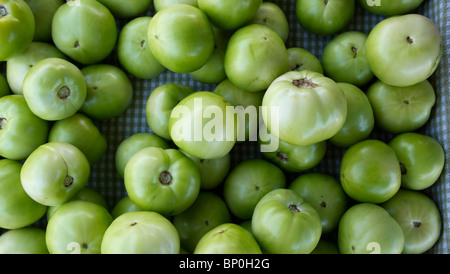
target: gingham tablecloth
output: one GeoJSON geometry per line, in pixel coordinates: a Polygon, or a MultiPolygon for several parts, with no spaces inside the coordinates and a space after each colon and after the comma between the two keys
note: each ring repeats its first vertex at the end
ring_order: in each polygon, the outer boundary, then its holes
{"type": "MultiPolygon", "coordinates": [[[[216,85],[203,84],[194,80],[189,74],[178,74],[167,70],[158,76],[149,80],[138,79],[130,75],[134,89],[134,98],[127,110],[119,116],[97,124],[100,130],[108,139],[108,149],[101,161],[92,167],[91,176],[88,185],[99,191],[107,200],[111,209],[126,193],[123,181],[116,171],[115,164],[115,153],[118,145],[125,139],[134,134],[144,132],[151,132],[146,120],[145,111],[145,106],[150,93],[157,87],[165,83],[180,83],[191,87],[197,91],[213,91],[216,85]]],[[[422,14],[433,20],[440,28],[444,44],[444,53],[442,61],[436,73],[431,77],[430,81],[436,89],[437,101],[431,120],[420,132],[428,135],[439,141],[444,147],[447,159],[449,159],[449,141],[450,131],[447,120],[450,114],[449,47],[450,43],[449,12],[450,2],[442,0],[425,0],[424,4],[414,12],[422,14]]],[[[296,20],[295,11],[295,0],[275,0],[285,13],[290,25],[290,34],[286,44],[287,48],[296,47],[307,49],[320,59],[324,46],[336,35],[328,36],[320,36],[307,33],[296,20]]],[[[443,227],[440,241],[428,252],[433,253],[449,253],[450,245],[449,239],[450,205],[450,161],[447,161],[442,176],[426,193],[431,196],[438,205],[442,214],[443,227]]],[[[368,34],[373,27],[385,17],[371,14],[363,9],[357,4],[354,18],[345,31],[356,30],[368,34]]],[[[339,179],[339,162],[345,150],[328,145],[326,154],[322,162],[316,167],[310,171],[327,173],[339,179]]],[[[238,143],[232,151],[232,166],[246,159],[262,157],[255,142],[238,143]]],[[[371,137],[388,142],[394,136],[375,129],[371,137]]],[[[111,63],[120,67],[115,50],[103,63],[111,63]]],[[[152,4],[147,13],[142,15],[152,16],[156,13],[152,4]]],[[[117,20],[119,29],[124,26],[127,21],[123,20],[117,20]]],[[[289,181],[300,174],[288,174],[289,181]]]]}

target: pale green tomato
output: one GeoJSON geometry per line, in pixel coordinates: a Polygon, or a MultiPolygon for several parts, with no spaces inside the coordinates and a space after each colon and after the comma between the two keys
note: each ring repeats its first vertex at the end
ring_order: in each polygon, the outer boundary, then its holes
{"type": "Polygon", "coordinates": [[[261,249],[253,235],[246,229],[234,223],[224,223],[212,229],[202,236],[195,247],[194,254],[262,254],[261,249]]]}
{"type": "Polygon", "coordinates": [[[48,43],[38,42],[32,42],[22,53],[11,58],[7,61],[6,74],[9,85],[13,93],[22,95],[23,91],[22,87],[24,78],[30,69],[39,61],[43,59],[52,57],[59,58],[67,60],[67,57],[53,45],[48,43]]]}
{"type": "Polygon", "coordinates": [[[54,15],[52,23],[52,37],[56,47],[72,59],[85,65],[97,63],[108,57],[115,47],[118,34],[115,18],[107,8],[97,0],[73,0],[64,4],[58,9],[54,15]]]}
{"type": "Polygon", "coordinates": [[[265,25],[269,27],[279,34],[282,40],[286,43],[288,38],[289,32],[289,26],[288,21],[286,15],[279,5],[271,2],[263,2],[260,6],[254,17],[246,24],[260,24],[265,25]]]}
{"type": "Polygon", "coordinates": [[[147,32],[148,26],[152,18],[150,17],[138,17],[127,23],[121,30],[118,38],[117,51],[119,61],[126,71],[138,78],[146,79],[150,79],[162,73],[166,68],[160,64],[152,54],[148,41],[147,32]]]}
{"type": "Polygon", "coordinates": [[[25,227],[27,228],[22,228],[10,230],[6,232],[0,236],[0,254],[49,254],[46,244],[45,237],[45,230],[39,228],[31,227],[25,227]]]}
{"type": "Polygon", "coordinates": [[[116,218],[111,224],[105,232],[101,246],[101,254],[178,254],[180,251],[180,239],[177,230],[171,222],[161,215],[155,212],[149,211],[126,212],[116,218]]]}
{"type": "Polygon", "coordinates": [[[56,205],[60,205],[68,201],[79,191],[86,186],[90,173],[90,165],[85,155],[77,148],[69,143],[55,142],[51,142],[40,146],[26,159],[21,170],[21,182],[26,193],[33,199],[42,204],[50,206],[56,205]]]}
{"type": "Polygon", "coordinates": [[[183,4],[192,5],[190,6],[198,7],[198,5],[197,0],[153,0],[153,2],[156,12],[157,12],[168,6],[175,4],[183,4]]]}
{"type": "Polygon", "coordinates": [[[319,59],[313,54],[306,49],[293,47],[294,48],[288,48],[287,50],[289,61],[289,71],[297,71],[308,70],[316,72],[323,74],[324,72],[322,65],[319,59]]]}
{"type": "Polygon", "coordinates": [[[116,169],[120,177],[124,178],[124,173],[125,167],[129,159],[137,152],[142,149],[146,147],[159,147],[165,149],[169,148],[169,144],[165,140],[158,136],[152,133],[138,133],[130,136],[124,140],[120,143],[116,150],[115,159],[116,169]]]}
{"type": "Polygon", "coordinates": [[[442,58],[443,48],[440,31],[436,24],[428,18],[419,14],[408,14],[404,15],[390,17],[377,24],[371,31],[368,37],[366,45],[366,52],[370,67],[377,78],[387,84],[395,86],[410,86],[421,82],[429,78],[437,68],[442,58]]]}
{"type": "Polygon", "coordinates": [[[341,129],[345,122],[347,115],[347,105],[345,97],[341,89],[335,81],[316,72],[308,71],[292,71],[286,73],[274,80],[266,92],[263,99],[262,106],[268,108],[262,115],[265,124],[270,133],[282,141],[295,145],[306,146],[321,142],[332,137],[341,129]],[[279,119],[272,120],[273,116],[278,116],[279,119]]]}
{"type": "Polygon", "coordinates": [[[80,200],[75,200],[64,204],[59,208],[55,212],[48,222],[46,230],[46,242],[48,249],[51,254],[100,254],[103,236],[113,220],[108,211],[103,207],[97,204],[91,202],[80,200]]]}
{"type": "Polygon", "coordinates": [[[21,183],[20,174],[23,165],[19,162],[8,159],[0,159],[0,166],[0,228],[11,229],[15,229],[25,227],[32,224],[40,219],[45,213],[47,207],[33,200],[25,191],[21,183]]]}
{"type": "Polygon", "coordinates": [[[70,62],[66,60],[58,58],[47,58],[37,62],[27,73],[23,81],[23,94],[32,112],[44,120],[54,121],[64,119],[69,117],[76,113],[82,107],[86,97],[86,84],[80,69],[70,62]]]}
{"type": "Polygon", "coordinates": [[[54,15],[58,8],[67,1],[61,0],[44,0],[46,1],[38,0],[25,0],[31,9],[33,13],[35,22],[35,31],[33,41],[52,42],[51,28],[52,30],[52,20],[54,15]]]}
{"type": "Polygon", "coordinates": [[[125,1],[121,0],[97,0],[106,6],[113,14],[116,18],[123,18],[127,19],[136,17],[143,13],[147,11],[152,3],[152,0],[129,0],[125,1]]]}
{"type": "Polygon", "coordinates": [[[364,92],[356,86],[348,83],[337,83],[343,92],[347,102],[347,116],[344,124],[340,131],[331,138],[329,140],[332,144],[343,147],[347,147],[352,145],[369,137],[375,126],[375,120],[373,110],[370,101],[364,92]]]}

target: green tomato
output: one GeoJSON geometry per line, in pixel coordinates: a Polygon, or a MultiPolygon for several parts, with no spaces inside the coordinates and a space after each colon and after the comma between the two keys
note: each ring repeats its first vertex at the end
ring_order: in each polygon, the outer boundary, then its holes
{"type": "Polygon", "coordinates": [[[350,22],[353,17],[355,9],[355,0],[334,0],[330,1],[318,0],[297,0],[296,5],[296,17],[301,26],[302,27],[309,32],[320,35],[331,35],[339,32],[345,29],[345,28],[350,22]]]}
{"type": "Polygon", "coordinates": [[[11,94],[11,90],[7,81],[7,80],[3,74],[0,74],[0,98],[7,95],[11,94]]]}
{"type": "Polygon", "coordinates": [[[366,54],[366,45],[367,35],[364,33],[356,31],[350,31],[339,34],[335,37],[324,47],[322,55],[322,62],[325,74],[337,82],[343,82],[356,85],[356,86],[361,87],[369,83],[374,77],[374,75],[368,62],[366,54]]]}
{"type": "Polygon", "coordinates": [[[53,254],[100,254],[103,236],[113,220],[108,211],[103,207],[97,204],[91,202],[80,200],[75,200],[62,205],[53,215],[48,222],[46,230],[46,243],[50,253],[53,254]]]}
{"type": "Polygon", "coordinates": [[[80,70],[72,63],[63,59],[57,58],[47,58],[37,62],[27,73],[23,81],[23,94],[32,112],[44,120],[54,121],[64,119],[69,117],[76,113],[82,106],[86,98],[86,83],[80,70]]]}
{"type": "Polygon", "coordinates": [[[414,11],[417,8],[425,1],[423,0],[401,0],[391,1],[369,0],[359,0],[359,2],[363,8],[371,12],[371,13],[388,16],[401,15],[414,11]]]}
{"type": "Polygon", "coordinates": [[[326,153],[327,147],[326,141],[323,141],[305,146],[293,145],[280,140],[271,134],[269,135],[271,140],[266,141],[259,139],[260,144],[278,144],[276,151],[262,152],[263,156],[278,166],[283,170],[290,173],[303,172],[317,166],[323,159],[326,153]]]}
{"type": "Polygon", "coordinates": [[[0,98],[0,155],[3,157],[14,160],[24,160],[39,146],[47,142],[49,127],[49,123],[36,116],[29,108],[23,95],[8,95],[0,98]]]}
{"type": "Polygon", "coordinates": [[[340,173],[340,178],[343,189],[350,197],[359,202],[378,203],[384,202],[393,197],[399,189],[401,185],[401,172],[397,157],[392,148],[382,141],[373,139],[369,139],[357,143],[348,148],[341,160],[340,173]]]}
{"type": "Polygon", "coordinates": [[[127,72],[138,78],[145,79],[150,79],[162,73],[166,69],[156,59],[151,51],[148,41],[147,34],[148,26],[153,17],[138,17],[128,22],[121,30],[119,34],[117,48],[117,53],[120,64],[124,67],[127,72]]]}
{"type": "Polygon", "coordinates": [[[310,254],[340,254],[338,246],[334,243],[328,240],[321,238],[319,242],[315,248],[310,254]]]}
{"type": "Polygon", "coordinates": [[[213,159],[201,159],[197,157],[193,156],[182,150],[180,150],[194,162],[199,170],[201,178],[201,186],[200,186],[202,190],[211,190],[219,186],[224,180],[228,174],[231,164],[231,157],[230,153],[229,153],[222,157],[213,159]]]}
{"type": "Polygon", "coordinates": [[[368,98],[364,92],[356,86],[348,83],[337,83],[343,92],[347,102],[347,117],[343,126],[339,132],[329,139],[330,143],[342,147],[348,147],[369,137],[375,126],[375,121],[372,106],[368,98]]]}
{"type": "Polygon", "coordinates": [[[52,41],[52,36],[51,32],[52,26],[52,20],[54,15],[58,8],[67,1],[61,0],[48,0],[44,1],[38,0],[25,0],[31,9],[33,13],[35,22],[35,31],[33,41],[50,42],[52,41]]]}
{"type": "Polygon", "coordinates": [[[382,204],[381,206],[388,211],[391,216],[398,222],[403,231],[405,239],[405,243],[403,251],[404,254],[420,254],[429,250],[437,242],[441,235],[442,222],[440,212],[434,201],[423,193],[416,191],[401,189],[395,196],[388,201],[382,204]]]}
{"type": "Polygon", "coordinates": [[[224,199],[233,215],[241,219],[250,219],[256,206],[263,196],[273,190],[286,187],[286,177],[282,170],[275,165],[267,161],[260,159],[251,159],[242,162],[232,169],[224,182],[223,195],[224,199]]]}
{"type": "Polygon", "coordinates": [[[32,227],[28,227],[26,228],[22,228],[10,230],[6,232],[0,236],[0,254],[49,254],[46,244],[45,237],[46,233],[43,229],[32,227]]]}
{"type": "Polygon", "coordinates": [[[234,223],[224,223],[212,229],[202,236],[195,247],[194,254],[262,254],[260,246],[253,235],[246,229],[234,223]]]}
{"type": "Polygon", "coordinates": [[[178,254],[180,251],[180,239],[177,230],[171,222],[161,215],[155,212],[149,211],[140,211],[136,212],[127,212],[117,217],[111,224],[105,232],[101,246],[101,254],[178,254]]]}
{"type": "Polygon", "coordinates": [[[347,209],[348,199],[346,194],[337,180],[333,177],[327,174],[321,173],[307,173],[299,176],[290,183],[289,188],[293,190],[298,194],[305,199],[305,201],[315,209],[321,218],[322,229],[322,233],[329,233],[335,231],[337,228],[341,217],[347,209]]]}
{"type": "Polygon", "coordinates": [[[145,108],[147,122],[151,130],[158,135],[165,139],[170,140],[171,138],[169,130],[169,121],[171,113],[174,108],[182,99],[195,92],[192,88],[178,83],[166,83],[155,88],[150,94],[146,103],[146,110],[145,108]]]}
{"type": "Polygon", "coordinates": [[[85,67],[81,70],[85,80],[87,89],[87,94],[83,105],[80,110],[82,112],[94,119],[101,120],[109,119],[117,116],[123,113],[131,103],[133,96],[133,87],[131,81],[123,70],[113,65],[105,64],[98,64],[85,67]]]}
{"type": "Polygon", "coordinates": [[[52,23],[52,37],[55,44],[61,51],[74,60],[85,65],[97,63],[106,58],[113,50],[116,44],[118,33],[115,18],[105,6],[96,0],[72,0],[60,6],[54,15],[52,23]]]}
{"type": "Polygon", "coordinates": [[[289,61],[289,71],[297,71],[308,70],[316,72],[323,74],[324,72],[322,65],[319,59],[313,54],[306,49],[293,47],[294,48],[288,48],[287,50],[289,61]]]}
{"type": "Polygon", "coordinates": [[[48,43],[40,42],[32,42],[22,53],[11,58],[7,61],[6,74],[9,85],[13,93],[22,95],[23,91],[22,87],[24,78],[28,72],[37,62],[46,58],[54,57],[67,60],[67,57],[53,45],[48,43]]]}
{"type": "Polygon", "coordinates": [[[130,196],[126,196],[122,198],[116,203],[111,212],[113,219],[115,219],[121,215],[127,212],[131,212],[142,211],[142,209],[134,204],[129,197],[130,196]]]}
{"type": "Polygon", "coordinates": [[[400,163],[402,175],[401,178],[403,188],[414,190],[423,190],[433,185],[438,179],[442,173],[445,163],[445,153],[443,148],[439,142],[433,138],[422,134],[412,132],[408,132],[396,136],[389,142],[389,146],[394,150],[400,163]]]}
{"type": "Polygon", "coordinates": [[[123,140],[116,149],[115,160],[116,169],[121,178],[124,178],[124,172],[126,165],[131,157],[137,152],[142,149],[146,147],[158,147],[164,149],[169,148],[169,144],[165,140],[158,136],[152,133],[136,133],[123,140]]]}
{"type": "Polygon", "coordinates": [[[267,112],[263,112],[263,119],[266,126],[270,133],[282,141],[295,145],[306,146],[321,142],[332,137],[341,129],[345,122],[347,114],[347,105],[345,97],[341,89],[335,81],[316,72],[308,71],[290,71],[275,79],[267,90],[264,96],[262,106],[267,108],[267,112]],[[273,117],[274,113],[278,112],[278,118],[273,121],[268,117],[273,117]]]}
{"type": "Polygon", "coordinates": [[[181,247],[191,253],[194,252],[198,242],[202,236],[212,229],[222,224],[231,222],[231,216],[224,200],[215,193],[202,191],[199,194],[194,204],[185,211],[179,214],[174,216],[172,222],[179,233],[180,239],[181,247]]]}
{"type": "Polygon", "coordinates": [[[228,154],[235,145],[239,127],[235,110],[225,98],[215,93],[207,91],[195,92],[182,99],[173,109],[169,121],[169,130],[172,140],[179,148],[193,156],[203,159],[211,159],[220,158],[228,154]]]}
{"type": "MultiPolygon", "coordinates": [[[[99,205],[104,207],[104,208],[108,210],[108,205],[106,199],[96,190],[92,188],[88,187],[85,187],[82,189],[73,196],[68,202],[70,201],[77,200],[81,200],[91,202],[99,205]]],[[[56,205],[58,206],[48,206],[46,214],[47,220],[49,220],[54,213],[61,205],[56,205]]]]}
{"type": "Polygon", "coordinates": [[[200,190],[201,179],[199,171],[197,167],[192,160],[178,150],[172,149],[163,149],[155,147],[148,147],[140,150],[131,157],[126,165],[124,175],[125,187],[129,197],[136,205],[144,210],[155,211],[163,215],[172,216],[181,213],[192,205],[196,199],[200,190]]]}
{"type": "Polygon", "coordinates": [[[416,14],[408,14],[388,18],[378,23],[371,31],[367,39],[366,48],[366,52],[370,67],[377,78],[387,84],[395,86],[411,86],[419,83],[429,78],[437,68],[442,58],[442,40],[440,31],[436,24],[428,18],[422,15],[416,14]]]}
{"type": "Polygon", "coordinates": [[[288,71],[289,63],[286,46],[283,41],[277,33],[265,25],[253,24],[241,28],[234,32],[229,41],[225,56],[225,71],[229,80],[238,87],[249,92],[259,92],[268,88],[272,81],[282,74],[288,71]]]}
{"type": "Polygon", "coordinates": [[[375,119],[375,124],[385,131],[398,134],[417,130],[426,124],[430,118],[432,110],[436,103],[436,97],[434,89],[429,81],[426,80],[412,86],[404,87],[397,87],[378,81],[371,85],[367,91],[366,94],[372,106],[375,119]]]}
{"type": "Polygon", "coordinates": [[[342,254],[366,254],[370,253],[387,254],[399,254],[403,251],[405,240],[402,229],[395,219],[384,209],[380,206],[369,203],[361,203],[353,206],[345,212],[340,221],[338,231],[338,245],[339,249],[342,254]]]}
{"type": "Polygon", "coordinates": [[[286,15],[279,5],[271,2],[262,2],[258,10],[255,15],[251,20],[246,23],[249,24],[260,24],[265,25],[269,27],[279,34],[280,38],[286,43],[288,38],[289,32],[289,26],[288,21],[286,15]]]}
{"type": "Polygon", "coordinates": [[[316,210],[294,191],[290,189],[276,189],[268,193],[260,200],[255,209],[252,218],[252,230],[255,237],[265,253],[278,254],[300,254],[309,253],[314,250],[320,239],[322,233],[322,229],[320,217],[316,210]]]}
{"type": "Polygon", "coordinates": [[[21,163],[13,160],[5,159],[0,159],[0,208],[2,209],[0,212],[0,227],[7,229],[15,229],[24,227],[32,224],[40,219],[45,213],[47,207],[38,203],[28,196],[21,184],[20,174],[22,166],[21,163]]]}
{"type": "Polygon", "coordinates": [[[2,0],[0,3],[0,61],[5,61],[14,56],[19,54],[26,49],[33,39],[35,31],[35,23],[33,13],[31,9],[24,0],[2,0]]]}
{"type": "Polygon", "coordinates": [[[115,17],[128,19],[136,17],[143,13],[147,11],[152,3],[152,0],[130,0],[126,1],[120,0],[97,0],[101,3],[107,7],[112,13],[115,17]]]}
{"type": "Polygon", "coordinates": [[[214,24],[220,28],[227,30],[233,30],[237,29],[241,27],[248,21],[252,19],[256,14],[258,10],[262,3],[262,0],[250,0],[246,1],[234,0],[223,1],[219,0],[198,0],[198,4],[199,8],[205,12],[209,18],[214,24]]]}
{"type": "Polygon", "coordinates": [[[91,166],[99,162],[101,158],[105,155],[107,148],[107,139],[99,130],[92,120],[88,117],[81,113],[77,113],[70,117],[57,121],[53,124],[50,130],[48,140],[50,142],[65,142],[73,145],[83,152],[91,166]]]}
{"type": "Polygon", "coordinates": [[[151,50],[155,58],[164,66],[173,72],[182,73],[194,72],[204,66],[213,54],[215,42],[214,35],[214,31],[207,17],[204,12],[197,8],[186,4],[171,5],[155,14],[148,28],[148,39],[151,50]]]}
{"type": "Polygon", "coordinates": [[[60,205],[68,201],[79,191],[86,186],[90,173],[90,165],[85,155],[77,148],[69,143],[55,142],[50,142],[40,146],[25,160],[20,174],[23,187],[26,192],[31,198],[40,203],[49,206],[60,205]]]}
{"type": "Polygon", "coordinates": [[[153,2],[156,12],[158,12],[164,8],[171,5],[176,4],[185,4],[190,5],[195,7],[199,7],[198,6],[197,0],[153,0],[153,2]]]}

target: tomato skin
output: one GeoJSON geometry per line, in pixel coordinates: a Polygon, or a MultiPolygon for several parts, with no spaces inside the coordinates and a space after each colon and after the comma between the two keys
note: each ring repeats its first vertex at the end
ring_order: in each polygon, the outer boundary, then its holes
{"type": "Polygon", "coordinates": [[[359,0],[360,5],[365,9],[373,13],[387,16],[402,15],[411,12],[415,9],[419,7],[425,0],[408,0],[388,1],[384,1],[382,5],[369,5],[370,1],[364,0],[359,0]]]}

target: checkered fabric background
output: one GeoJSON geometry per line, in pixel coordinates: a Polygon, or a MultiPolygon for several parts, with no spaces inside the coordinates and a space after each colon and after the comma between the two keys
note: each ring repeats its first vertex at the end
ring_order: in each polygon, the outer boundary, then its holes
{"type": "MultiPolygon", "coordinates": [[[[116,171],[115,164],[115,153],[118,146],[123,140],[134,134],[144,132],[151,132],[145,117],[145,106],[150,93],[157,87],[165,83],[180,83],[191,87],[197,91],[213,91],[216,85],[207,85],[196,81],[188,74],[178,74],[167,70],[158,76],[149,80],[138,79],[130,75],[134,89],[134,98],[127,110],[119,116],[97,124],[101,132],[108,138],[108,149],[101,161],[92,167],[91,176],[88,185],[99,191],[107,200],[111,209],[126,193],[123,181],[116,171]]],[[[450,114],[449,48],[450,42],[449,12],[450,2],[443,0],[425,0],[424,4],[415,12],[425,15],[431,19],[440,27],[444,44],[444,53],[442,62],[438,70],[430,79],[437,93],[437,103],[430,122],[419,131],[436,139],[443,145],[446,152],[446,158],[449,159],[449,141],[450,131],[447,120],[450,114]]],[[[320,36],[311,34],[305,31],[296,20],[295,11],[296,0],[274,0],[286,14],[290,27],[290,34],[286,44],[287,48],[296,47],[307,49],[320,59],[324,47],[334,36],[320,36]]],[[[447,161],[442,176],[426,193],[431,196],[438,205],[442,214],[443,226],[442,235],[439,241],[429,252],[434,253],[449,253],[450,247],[449,235],[450,231],[450,161],[447,161]]],[[[339,179],[339,169],[340,161],[345,149],[328,145],[326,154],[322,162],[311,171],[328,173],[339,179]]],[[[371,14],[357,4],[355,16],[345,31],[354,30],[363,32],[367,34],[384,17],[371,14]]],[[[255,142],[238,143],[232,150],[232,166],[246,159],[262,157],[255,142]]],[[[375,129],[371,137],[388,142],[393,136],[379,130],[375,129]]],[[[120,66],[115,51],[103,62],[120,66]]],[[[145,16],[154,16],[155,12],[152,4],[145,16]]],[[[288,174],[288,183],[300,174],[288,174]]],[[[117,20],[119,29],[125,25],[127,21],[117,20]]]]}

